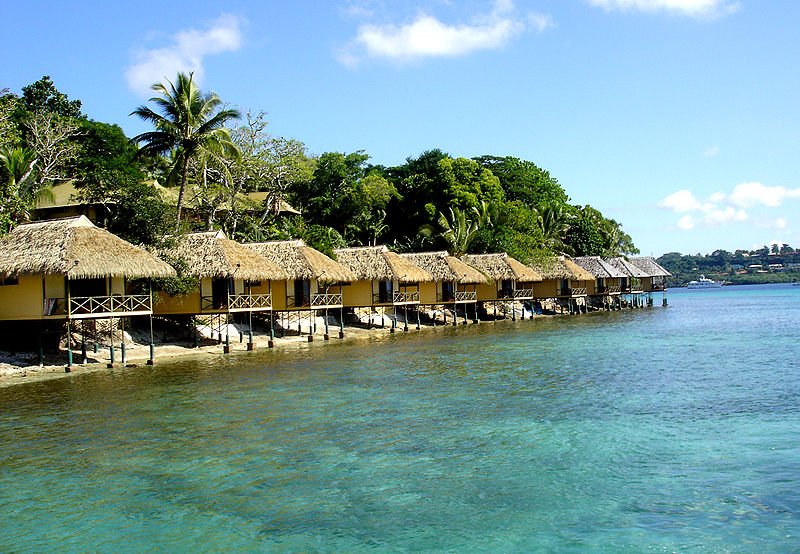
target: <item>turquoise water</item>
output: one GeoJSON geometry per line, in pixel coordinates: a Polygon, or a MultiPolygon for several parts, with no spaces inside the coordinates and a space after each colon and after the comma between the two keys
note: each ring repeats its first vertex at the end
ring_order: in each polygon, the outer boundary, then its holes
{"type": "Polygon", "coordinates": [[[670,307],[442,329],[369,341],[158,365],[0,389],[0,552],[118,552],[269,551],[292,552],[800,552],[800,287],[763,286],[670,292],[670,307]]]}

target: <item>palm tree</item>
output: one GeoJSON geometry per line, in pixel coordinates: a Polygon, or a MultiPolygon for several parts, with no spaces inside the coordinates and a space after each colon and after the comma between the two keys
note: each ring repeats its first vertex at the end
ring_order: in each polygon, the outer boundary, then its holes
{"type": "Polygon", "coordinates": [[[178,73],[176,84],[167,81],[168,86],[159,82],[150,87],[160,95],[149,100],[157,106],[158,112],[143,104],[131,113],[153,124],[155,130],[137,135],[130,141],[137,144],[144,143],[138,154],[158,156],[172,153],[172,166],[168,179],[170,183],[180,183],[177,205],[177,222],[180,223],[184,192],[187,182],[190,162],[204,150],[229,153],[236,155],[238,151],[232,141],[229,132],[225,127],[226,123],[241,117],[238,110],[222,108],[222,101],[215,93],[203,94],[193,80],[193,74],[178,73]]]}
{"type": "Polygon", "coordinates": [[[449,220],[443,213],[439,212],[438,222],[442,230],[441,235],[448,245],[448,250],[451,255],[458,257],[466,254],[480,229],[482,216],[481,211],[474,207],[472,209],[474,219],[467,219],[467,213],[456,207],[449,207],[450,216],[449,220]]]}
{"type": "Polygon", "coordinates": [[[538,215],[537,220],[543,239],[543,246],[547,249],[559,254],[565,253],[569,255],[571,249],[564,243],[564,239],[569,228],[569,217],[561,204],[546,204],[537,209],[538,215]]]}

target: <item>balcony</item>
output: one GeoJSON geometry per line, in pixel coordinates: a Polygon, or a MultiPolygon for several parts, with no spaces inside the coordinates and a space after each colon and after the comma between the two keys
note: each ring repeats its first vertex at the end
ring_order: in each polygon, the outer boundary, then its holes
{"type": "Polygon", "coordinates": [[[312,294],[311,307],[314,308],[341,307],[343,304],[342,296],[341,292],[336,294],[312,294]]]}
{"type": "Polygon", "coordinates": [[[377,294],[373,294],[373,305],[389,304],[396,305],[418,304],[420,300],[419,293],[418,291],[401,291],[396,292],[377,294]]]}
{"type": "Polygon", "coordinates": [[[579,297],[587,295],[587,289],[584,287],[575,287],[571,288],[561,289],[560,288],[558,296],[563,297],[579,297]]]}
{"type": "Polygon", "coordinates": [[[502,290],[498,291],[498,298],[504,299],[523,300],[532,299],[534,295],[533,289],[516,289],[514,290],[502,290]]]}
{"type": "Polygon", "coordinates": [[[597,294],[602,295],[621,294],[621,286],[597,286],[597,294]]]}
{"type": "Polygon", "coordinates": [[[229,312],[267,311],[272,309],[272,298],[271,294],[257,294],[253,295],[229,295],[227,308],[229,312]]]}
{"type": "Polygon", "coordinates": [[[45,298],[43,309],[43,316],[65,316],[71,319],[85,319],[109,317],[123,317],[139,315],[152,315],[152,303],[150,295],[112,295],[108,296],[70,297],[68,303],[66,298],[45,298]]]}

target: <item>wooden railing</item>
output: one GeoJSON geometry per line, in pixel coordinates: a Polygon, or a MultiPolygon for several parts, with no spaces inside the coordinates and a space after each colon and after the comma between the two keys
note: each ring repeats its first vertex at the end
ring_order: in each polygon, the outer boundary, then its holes
{"type": "Polygon", "coordinates": [[[473,302],[477,300],[477,295],[476,291],[455,291],[455,302],[473,302]]]}
{"type": "Polygon", "coordinates": [[[586,296],[588,290],[584,287],[572,287],[574,288],[560,289],[559,292],[559,296],[563,297],[567,297],[586,296]]]}
{"type": "Polygon", "coordinates": [[[342,297],[342,293],[336,294],[312,294],[312,300],[311,305],[312,307],[335,306],[340,306],[343,304],[342,297]]]}
{"type": "Polygon", "coordinates": [[[253,311],[268,310],[272,308],[272,299],[271,294],[252,294],[248,295],[229,295],[227,309],[232,312],[239,311],[253,311]]]}
{"type": "Polygon", "coordinates": [[[401,291],[397,292],[393,292],[392,297],[392,304],[403,304],[419,302],[419,291],[413,291],[409,292],[405,291],[401,291]]]}
{"type": "Polygon", "coordinates": [[[606,286],[604,290],[605,294],[617,294],[621,293],[621,287],[619,286],[606,286]]]}
{"type": "Polygon", "coordinates": [[[43,311],[44,316],[61,315],[66,315],[71,318],[86,318],[101,317],[113,315],[140,315],[152,313],[152,303],[150,295],[112,295],[106,296],[71,297],[68,304],[66,298],[46,298],[44,302],[43,311]]]}

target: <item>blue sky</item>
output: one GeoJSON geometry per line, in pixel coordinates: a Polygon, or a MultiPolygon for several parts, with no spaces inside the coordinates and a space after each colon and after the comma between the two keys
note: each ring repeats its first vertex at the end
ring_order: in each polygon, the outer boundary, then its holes
{"type": "Polygon", "coordinates": [[[591,205],[621,222],[644,254],[708,252],[786,242],[800,248],[800,64],[800,2],[769,0],[444,0],[423,2],[367,0],[285,1],[61,2],[5,2],[0,27],[4,41],[0,54],[0,86],[16,92],[47,73],[69,97],[81,99],[90,118],[120,124],[130,137],[146,128],[128,114],[150,96],[147,85],[193,69],[204,87],[238,108],[268,111],[272,134],[302,140],[312,152],[367,150],[375,164],[395,165],[428,149],[440,148],[456,156],[511,155],[533,161],[557,178],[575,203],[591,205]]]}

